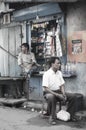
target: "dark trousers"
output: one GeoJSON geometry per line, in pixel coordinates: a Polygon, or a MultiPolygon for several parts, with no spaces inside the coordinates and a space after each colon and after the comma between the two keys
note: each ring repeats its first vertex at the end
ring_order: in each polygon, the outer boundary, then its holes
{"type": "Polygon", "coordinates": [[[24,95],[27,100],[29,100],[29,80],[30,80],[28,76],[29,75],[26,75],[26,79],[23,85],[23,89],[24,95]]]}
{"type": "Polygon", "coordinates": [[[28,72],[24,74],[26,79],[24,83],[24,89],[23,87],[24,94],[27,100],[29,100],[30,87],[30,77],[31,77],[33,73],[38,71],[37,66],[32,66],[32,67],[28,72]]]}
{"type": "MultiPolygon", "coordinates": [[[[47,109],[48,114],[52,116],[52,118],[55,118],[56,116],[56,103],[59,101],[61,101],[59,98],[54,95],[50,93],[48,93],[44,94],[44,95],[46,99],[48,104],[47,109]]],[[[77,102],[75,94],[70,93],[66,93],[67,99],[66,103],[67,101],[67,110],[70,114],[72,116],[75,114],[77,105],[76,100],[77,102]]]]}

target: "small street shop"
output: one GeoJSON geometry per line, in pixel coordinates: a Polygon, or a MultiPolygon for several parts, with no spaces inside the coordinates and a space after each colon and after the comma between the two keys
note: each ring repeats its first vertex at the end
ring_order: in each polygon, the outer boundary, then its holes
{"type": "Polygon", "coordinates": [[[31,51],[35,54],[37,62],[40,64],[42,68],[41,69],[42,71],[37,73],[32,76],[31,81],[31,91],[32,89],[31,95],[32,99],[41,99],[42,95],[42,89],[41,82],[43,70],[44,72],[47,68],[47,66],[46,64],[48,59],[52,56],[57,56],[62,57],[62,48],[59,37],[60,33],[64,33],[64,16],[61,10],[61,9],[57,3],[44,3],[46,4],[42,4],[34,6],[29,8],[23,9],[19,11],[15,11],[14,14],[14,20],[17,22],[25,22],[26,20],[26,39],[30,46],[31,51]],[[22,14],[23,12],[23,16],[22,14]]]}
{"type": "MultiPolygon", "coordinates": [[[[42,91],[42,76],[49,66],[47,65],[47,61],[48,63],[50,57],[55,56],[61,57],[60,58],[62,62],[61,69],[64,77],[67,82],[67,84],[66,82],[67,87],[73,85],[72,81],[76,82],[74,81],[77,79],[76,66],[76,62],[80,61],[80,59],[77,60],[77,56],[76,55],[82,53],[82,39],[76,39],[72,36],[72,40],[69,39],[67,32],[68,23],[67,22],[65,13],[62,9],[59,3],[51,2],[49,3],[45,3],[37,4],[34,6],[15,11],[13,11],[13,13],[12,17],[13,21],[12,21],[14,25],[4,29],[5,30],[7,31],[8,36],[3,36],[8,40],[7,45],[5,40],[5,45],[6,49],[8,49],[17,56],[20,50],[18,50],[21,43],[25,42],[29,43],[30,49],[35,54],[37,62],[41,65],[41,71],[34,73],[34,74],[31,78],[30,82],[31,86],[30,85],[29,92],[30,90],[29,98],[33,100],[40,100],[43,98],[42,91]],[[71,46],[70,41],[73,41],[72,42],[72,46],[71,46]],[[71,55],[69,51],[70,50],[71,50],[72,49],[71,55]],[[10,38],[13,36],[13,39],[10,38]],[[10,43],[13,42],[13,45],[10,43]],[[10,40],[8,38],[9,36],[10,40]]],[[[14,77],[13,79],[14,81],[16,77],[18,77],[21,82],[21,79],[21,69],[19,68],[15,59],[14,60],[11,54],[11,56],[7,55],[6,54],[4,58],[5,58],[8,64],[8,68],[5,71],[5,76],[10,76],[14,77]],[[13,68],[15,67],[15,73],[13,69],[13,68]],[[16,68],[15,66],[14,64],[16,64],[16,68]]],[[[75,90],[72,87],[68,89],[70,90],[69,91],[75,90]]],[[[22,80],[24,81],[24,79],[22,76],[22,80]]],[[[77,87],[76,89],[75,93],[76,92],[77,92],[77,87]]],[[[81,93],[81,91],[78,91],[79,92],[81,93]]],[[[84,61],[84,59],[81,60],[84,61]]],[[[4,67],[5,69],[5,64],[4,67]]],[[[1,74],[2,76],[2,71],[1,74]]]]}

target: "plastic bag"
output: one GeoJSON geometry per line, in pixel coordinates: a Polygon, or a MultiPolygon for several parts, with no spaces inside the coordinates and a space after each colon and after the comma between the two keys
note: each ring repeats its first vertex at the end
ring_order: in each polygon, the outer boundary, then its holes
{"type": "Polygon", "coordinates": [[[70,120],[70,113],[64,110],[60,110],[57,114],[57,118],[61,120],[66,121],[70,120]]]}

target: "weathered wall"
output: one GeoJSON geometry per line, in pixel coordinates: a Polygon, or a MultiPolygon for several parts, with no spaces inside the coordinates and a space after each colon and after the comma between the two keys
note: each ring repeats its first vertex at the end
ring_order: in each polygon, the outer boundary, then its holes
{"type": "MultiPolygon", "coordinates": [[[[86,2],[78,2],[76,3],[68,4],[67,9],[67,46],[69,43],[69,39],[68,39],[70,36],[72,32],[77,31],[85,31],[86,29],[86,2]]],[[[76,68],[77,73],[77,77],[75,78],[66,79],[66,90],[72,92],[78,92],[83,94],[84,95],[84,99],[86,99],[86,63],[77,63],[76,68]]],[[[86,107],[86,100],[84,100],[85,105],[86,107]]]]}
{"type": "Polygon", "coordinates": [[[67,11],[67,32],[69,33],[73,31],[79,31],[86,30],[86,12],[85,14],[86,10],[86,2],[78,2],[76,3],[68,4],[67,11]]]}

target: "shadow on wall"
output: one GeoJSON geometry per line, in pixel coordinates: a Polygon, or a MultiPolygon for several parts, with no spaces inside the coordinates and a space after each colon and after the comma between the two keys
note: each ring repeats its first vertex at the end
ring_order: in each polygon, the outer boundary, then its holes
{"type": "Polygon", "coordinates": [[[84,63],[77,63],[76,66],[76,70],[77,76],[76,77],[66,78],[65,79],[65,83],[66,81],[65,86],[67,92],[78,93],[82,94],[84,98],[84,105],[86,108],[86,64],[84,63]]]}

